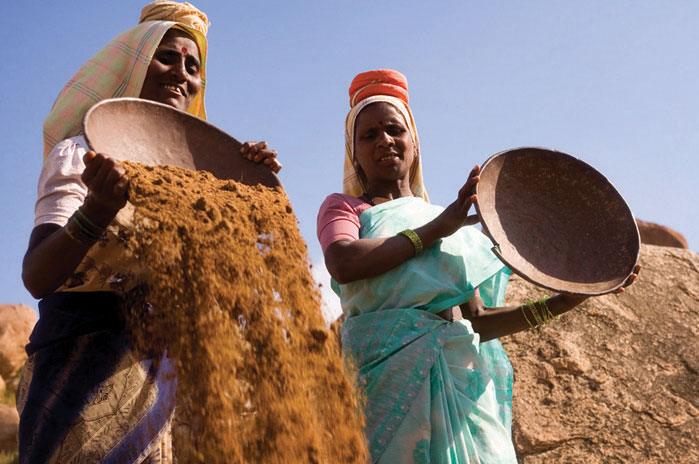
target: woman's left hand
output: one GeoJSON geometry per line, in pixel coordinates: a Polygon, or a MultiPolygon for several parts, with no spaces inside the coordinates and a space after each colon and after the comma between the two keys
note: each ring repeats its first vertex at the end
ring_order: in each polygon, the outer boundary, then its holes
{"type": "Polygon", "coordinates": [[[640,271],[641,267],[641,265],[636,265],[633,272],[631,274],[627,279],[623,285],[614,292],[614,293],[619,294],[624,292],[626,287],[630,286],[636,279],[640,271]]]}
{"type": "Polygon", "coordinates": [[[250,142],[248,141],[243,144],[240,150],[241,155],[247,159],[257,163],[261,162],[269,166],[274,173],[278,173],[282,167],[281,163],[277,159],[277,154],[276,150],[270,150],[268,147],[267,142],[263,141],[259,142],[250,142]]]}

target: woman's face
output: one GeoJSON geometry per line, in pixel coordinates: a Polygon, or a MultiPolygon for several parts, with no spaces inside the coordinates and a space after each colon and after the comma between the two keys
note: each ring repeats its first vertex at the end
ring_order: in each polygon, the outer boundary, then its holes
{"type": "Polygon", "coordinates": [[[369,105],[360,111],[355,123],[354,155],[368,182],[376,181],[380,182],[391,181],[409,177],[409,173],[415,157],[415,148],[411,134],[402,115],[393,105],[383,102],[378,102],[369,105]]]}
{"type": "Polygon", "coordinates": [[[180,110],[186,111],[196,96],[201,90],[201,63],[199,51],[196,42],[185,32],[175,29],[169,29],[158,46],[150,63],[141,92],[140,98],[166,104],[180,110]]]}

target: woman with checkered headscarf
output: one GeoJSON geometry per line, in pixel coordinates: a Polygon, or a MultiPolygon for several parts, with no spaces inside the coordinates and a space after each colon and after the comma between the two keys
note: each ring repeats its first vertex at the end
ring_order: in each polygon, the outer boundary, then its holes
{"type": "MultiPolygon", "coordinates": [[[[167,463],[173,462],[171,434],[175,400],[174,362],[168,358],[146,359],[133,351],[125,336],[122,305],[126,295],[145,283],[143,272],[127,241],[133,211],[126,198],[128,182],[121,165],[106,154],[91,152],[81,132],[81,121],[90,107],[102,99],[133,96],[162,103],[205,119],[204,97],[206,80],[208,17],[191,4],[160,0],[143,7],[139,24],[116,37],[81,68],[63,88],[44,123],[44,161],[38,187],[34,226],[22,268],[25,286],[39,301],[40,317],[27,346],[28,357],[16,396],[20,418],[19,442],[20,463],[52,462],[167,463]]],[[[281,166],[265,143],[246,142],[243,156],[257,158],[277,172],[281,166]]]]}

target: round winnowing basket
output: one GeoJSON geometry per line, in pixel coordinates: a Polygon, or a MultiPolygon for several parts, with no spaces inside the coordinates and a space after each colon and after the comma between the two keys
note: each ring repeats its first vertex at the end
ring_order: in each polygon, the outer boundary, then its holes
{"type": "Polygon", "coordinates": [[[599,295],[612,292],[622,286],[634,269],[640,254],[640,237],[633,214],[621,195],[601,173],[582,161],[565,153],[539,147],[523,147],[495,154],[483,164],[476,190],[478,197],[477,210],[484,232],[495,242],[494,252],[509,268],[530,282],[558,292],[585,295],[599,295]]]}
{"type": "Polygon", "coordinates": [[[119,98],[103,100],[92,106],[83,119],[83,129],[86,140],[91,149],[120,160],[132,161],[150,165],[168,165],[194,170],[207,170],[220,179],[229,179],[250,185],[262,184],[270,187],[281,186],[281,182],[268,166],[250,161],[240,155],[241,143],[225,132],[204,120],[164,104],[136,98],[119,98]]]}

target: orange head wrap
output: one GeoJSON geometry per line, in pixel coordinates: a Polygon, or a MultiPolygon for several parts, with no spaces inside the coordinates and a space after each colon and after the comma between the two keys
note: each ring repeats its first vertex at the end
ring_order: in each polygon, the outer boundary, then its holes
{"type": "Polygon", "coordinates": [[[349,88],[350,106],[352,107],[365,98],[376,95],[388,95],[400,99],[407,105],[409,102],[407,78],[401,73],[395,70],[383,69],[369,71],[358,74],[353,80],[349,88]]]}

